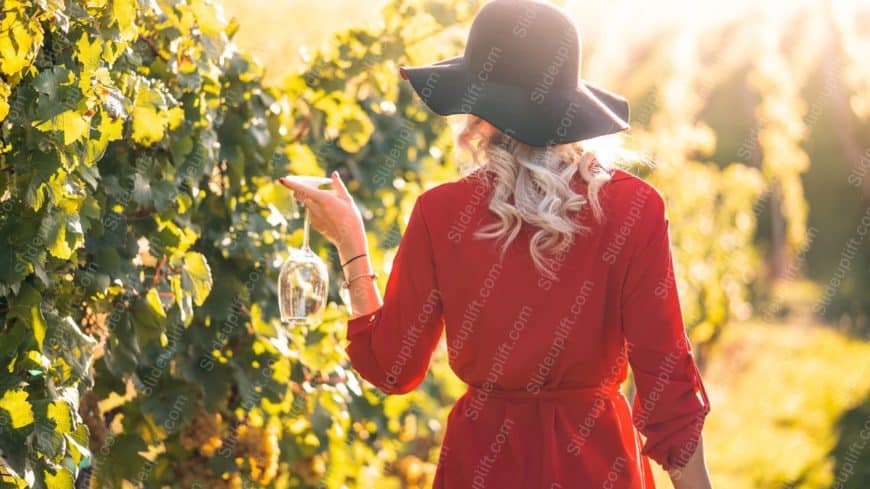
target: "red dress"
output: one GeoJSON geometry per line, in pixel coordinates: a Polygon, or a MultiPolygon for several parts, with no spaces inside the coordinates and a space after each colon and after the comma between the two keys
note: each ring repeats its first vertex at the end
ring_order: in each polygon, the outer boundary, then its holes
{"type": "MultiPolygon", "coordinates": [[[[480,168],[470,176],[429,189],[417,199],[393,263],[381,307],[370,314],[348,320],[348,353],[355,371],[386,393],[399,394],[412,390],[425,378],[430,360],[445,328],[450,367],[470,387],[450,411],[433,488],[438,489],[496,489],[654,488],[648,457],[666,468],[684,466],[695,447],[710,406],[685,332],[674,275],[665,205],[658,189],[626,171],[617,170],[598,195],[607,219],[598,225],[588,204],[577,218],[592,228],[592,234],[577,237],[571,249],[554,259],[558,280],[550,280],[536,271],[527,246],[534,230],[527,222],[501,262],[495,240],[476,240],[472,235],[479,224],[496,218],[486,206],[492,189],[479,178],[480,168]],[[630,364],[638,392],[631,406],[619,389],[630,364]]],[[[578,176],[571,182],[575,191],[586,195],[586,183],[578,176]]]]}

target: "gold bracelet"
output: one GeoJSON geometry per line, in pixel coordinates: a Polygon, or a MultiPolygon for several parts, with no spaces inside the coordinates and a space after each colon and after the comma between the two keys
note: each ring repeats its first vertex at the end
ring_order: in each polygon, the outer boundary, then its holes
{"type": "Polygon", "coordinates": [[[374,273],[370,273],[360,274],[349,279],[347,279],[342,283],[341,287],[345,289],[349,289],[349,286],[352,281],[358,279],[356,278],[369,277],[373,279],[377,278],[380,274],[372,272],[374,273]]]}

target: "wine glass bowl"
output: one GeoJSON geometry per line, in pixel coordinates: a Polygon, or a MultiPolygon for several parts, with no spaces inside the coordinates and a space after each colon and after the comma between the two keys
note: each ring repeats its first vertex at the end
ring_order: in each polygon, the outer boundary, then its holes
{"type": "MultiPolygon", "coordinates": [[[[286,324],[303,323],[315,324],[319,322],[326,305],[329,282],[328,270],[322,259],[312,251],[309,245],[310,226],[309,209],[300,202],[299,205],[305,208],[304,216],[303,243],[302,248],[290,248],[288,258],[281,267],[278,283],[279,309],[281,322],[286,324]]],[[[285,178],[313,187],[331,183],[331,179],[323,177],[303,176],[289,176],[285,178]]]]}
{"type": "Polygon", "coordinates": [[[326,303],[328,287],[328,276],[327,267],[321,259],[309,249],[304,249],[291,248],[289,256],[280,269],[278,287],[280,316],[282,323],[299,323],[316,322],[326,303]]]}

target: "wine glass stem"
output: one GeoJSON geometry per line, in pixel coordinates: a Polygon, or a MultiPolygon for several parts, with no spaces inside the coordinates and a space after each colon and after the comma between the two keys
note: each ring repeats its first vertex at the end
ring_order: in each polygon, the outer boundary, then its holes
{"type": "Polygon", "coordinates": [[[304,208],[304,222],[303,227],[304,225],[303,238],[303,249],[307,250],[310,248],[309,244],[310,214],[310,210],[306,205],[304,208]]]}

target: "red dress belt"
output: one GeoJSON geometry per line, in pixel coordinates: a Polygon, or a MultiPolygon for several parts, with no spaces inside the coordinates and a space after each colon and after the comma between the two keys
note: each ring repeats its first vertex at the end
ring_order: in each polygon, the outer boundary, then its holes
{"type": "Polygon", "coordinates": [[[607,384],[606,385],[550,388],[541,387],[539,390],[517,389],[486,388],[482,386],[468,385],[467,394],[476,397],[495,398],[509,400],[560,400],[583,399],[593,399],[597,397],[610,398],[622,394],[618,384],[607,384]]]}

